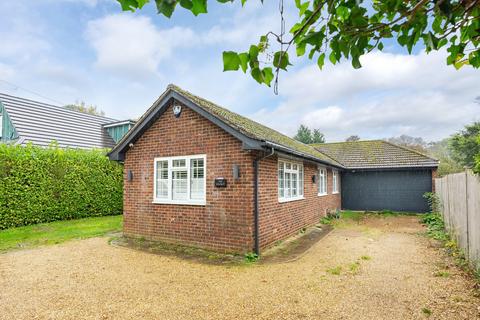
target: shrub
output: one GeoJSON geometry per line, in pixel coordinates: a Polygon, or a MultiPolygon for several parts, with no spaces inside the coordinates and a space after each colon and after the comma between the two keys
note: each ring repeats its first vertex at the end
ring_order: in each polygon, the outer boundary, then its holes
{"type": "Polygon", "coordinates": [[[54,145],[48,148],[42,148],[29,145],[25,147],[0,144],[0,229],[46,222],[96,216],[122,214],[122,182],[123,170],[122,166],[109,160],[101,150],[60,149],[54,145]]]}

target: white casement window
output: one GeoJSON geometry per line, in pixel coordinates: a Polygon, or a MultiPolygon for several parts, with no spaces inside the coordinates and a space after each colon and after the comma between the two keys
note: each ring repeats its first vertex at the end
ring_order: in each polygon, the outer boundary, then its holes
{"type": "Polygon", "coordinates": [[[327,193],[327,169],[322,167],[319,168],[318,189],[318,195],[326,195],[327,193]]]}
{"type": "Polygon", "coordinates": [[[192,156],[155,158],[154,163],[154,203],[179,204],[206,205],[206,155],[194,155],[192,156]]]}
{"type": "Polygon", "coordinates": [[[339,191],[339,177],[338,172],[337,170],[333,170],[332,173],[332,193],[338,193],[339,191]]]}
{"type": "Polygon", "coordinates": [[[304,178],[303,165],[299,163],[284,161],[279,159],[278,166],[278,197],[280,202],[288,201],[293,200],[303,199],[304,191],[304,178]]]}

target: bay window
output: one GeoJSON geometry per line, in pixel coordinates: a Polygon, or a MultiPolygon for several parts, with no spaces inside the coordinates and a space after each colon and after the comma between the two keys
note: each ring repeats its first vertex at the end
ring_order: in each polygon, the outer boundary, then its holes
{"type": "Polygon", "coordinates": [[[206,201],[206,155],[194,155],[191,156],[155,158],[154,165],[154,203],[188,204],[201,205],[205,205],[206,201]]]}
{"type": "Polygon", "coordinates": [[[326,195],[327,193],[327,172],[326,168],[322,167],[320,167],[319,170],[319,175],[318,184],[319,182],[318,189],[318,195],[326,195]]]}
{"type": "Polygon", "coordinates": [[[304,188],[304,180],[303,165],[298,163],[291,162],[280,160],[278,163],[278,197],[280,202],[285,201],[301,199],[303,198],[304,188]]]}

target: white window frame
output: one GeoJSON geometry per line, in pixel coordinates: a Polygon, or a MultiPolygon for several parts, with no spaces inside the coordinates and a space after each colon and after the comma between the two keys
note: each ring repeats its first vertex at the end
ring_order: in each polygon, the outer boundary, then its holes
{"type": "Polygon", "coordinates": [[[318,196],[324,196],[328,194],[328,171],[326,167],[319,167],[318,170],[318,196]],[[321,186],[322,182],[325,190],[322,190],[321,186]],[[325,179],[322,179],[322,175],[323,177],[325,179]],[[322,173],[323,171],[323,175],[322,173]]]}
{"type": "Polygon", "coordinates": [[[299,162],[291,161],[292,160],[279,159],[277,165],[277,189],[278,201],[282,203],[282,202],[286,202],[305,199],[304,196],[304,168],[303,163],[299,162]],[[296,187],[297,195],[292,197],[291,195],[292,186],[290,189],[290,196],[287,196],[286,190],[287,190],[285,182],[285,175],[287,172],[290,176],[290,182],[292,182],[292,173],[297,175],[296,183],[296,187]],[[283,165],[283,186],[284,192],[282,197],[279,192],[280,186],[278,174],[278,170],[281,165],[283,165]],[[289,164],[290,169],[287,169],[287,164],[289,164]],[[297,166],[297,169],[293,169],[293,166],[297,166]]]}
{"type": "Polygon", "coordinates": [[[154,170],[153,193],[153,203],[158,204],[168,204],[191,205],[206,205],[206,191],[207,169],[207,160],[205,154],[198,155],[179,156],[169,157],[158,157],[154,158],[154,170]],[[172,180],[173,176],[172,172],[176,170],[172,166],[173,160],[185,160],[185,167],[187,170],[187,199],[173,199],[172,194],[172,180]],[[199,199],[191,199],[191,166],[190,164],[192,159],[203,159],[204,165],[204,183],[203,187],[204,193],[203,198],[199,199]],[[157,198],[157,163],[161,161],[168,161],[168,194],[167,198],[157,198]]]}
{"type": "Polygon", "coordinates": [[[3,114],[1,110],[0,111],[0,138],[2,138],[3,128],[3,114]]]}
{"type": "Polygon", "coordinates": [[[332,172],[332,194],[338,194],[339,192],[339,174],[338,170],[333,169],[332,172]]]}

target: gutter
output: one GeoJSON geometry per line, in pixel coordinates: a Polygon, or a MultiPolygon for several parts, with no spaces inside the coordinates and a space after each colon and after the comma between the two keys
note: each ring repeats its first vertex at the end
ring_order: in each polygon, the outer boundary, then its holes
{"type": "Polygon", "coordinates": [[[266,141],[265,140],[264,145],[268,147],[275,148],[278,150],[286,152],[314,162],[319,163],[330,166],[340,169],[346,169],[345,167],[340,164],[339,165],[331,163],[327,161],[322,160],[313,156],[308,155],[304,153],[296,151],[278,144],[272,142],[266,141]]]}
{"type": "Polygon", "coordinates": [[[271,153],[255,158],[253,162],[254,172],[254,250],[255,254],[260,255],[260,247],[259,243],[260,238],[259,229],[259,188],[258,183],[259,185],[259,175],[258,171],[259,167],[259,162],[264,159],[273,155],[275,150],[272,146],[271,153]]]}

